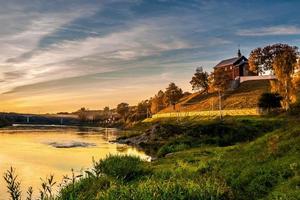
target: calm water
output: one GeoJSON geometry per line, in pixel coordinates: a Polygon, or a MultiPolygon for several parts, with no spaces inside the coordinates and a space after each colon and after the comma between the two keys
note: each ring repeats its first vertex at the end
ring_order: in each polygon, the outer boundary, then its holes
{"type": "Polygon", "coordinates": [[[29,186],[33,186],[36,196],[41,182],[40,178],[45,178],[47,175],[54,174],[56,181],[60,182],[63,175],[70,174],[72,168],[77,173],[88,168],[92,165],[92,157],[96,160],[106,157],[109,154],[126,154],[137,155],[146,160],[148,156],[134,148],[124,145],[110,143],[107,141],[114,139],[119,132],[115,129],[79,129],[75,127],[40,127],[34,126],[30,127],[17,126],[9,128],[0,129],[0,171],[1,175],[0,184],[0,199],[7,199],[6,189],[4,181],[2,177],[3,173],[11,166],[15,168],[21,182],[24,195],[29,186]]]}

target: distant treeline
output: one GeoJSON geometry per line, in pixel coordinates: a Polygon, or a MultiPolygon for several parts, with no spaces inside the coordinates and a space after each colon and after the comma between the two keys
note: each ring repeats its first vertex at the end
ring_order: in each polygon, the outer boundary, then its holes
{"type": "Polygon", "coordinates": [[[13,113],[0,113],[0,127],[2,123],[4,127],[4,125],[15,124],[34,124],[61,125],[77,125],[79,124],[79,120],[77,118],[67,117],[54,116],[42,115],[32,115],[13,113]]]}

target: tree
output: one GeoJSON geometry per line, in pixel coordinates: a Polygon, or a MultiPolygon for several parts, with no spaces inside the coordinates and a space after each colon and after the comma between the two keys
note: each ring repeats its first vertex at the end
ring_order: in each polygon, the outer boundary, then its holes
{"type": "Polygon", "coordinates": [[[231,78],[228,73],[224,72],[224,70],[220,68],[216,68],[214,71],[213,76],[213,87],[219,91],[223,92],[228,88],[231,81],[231,78]]]}
{"type": "Polygon", "coordinates": [[[105,108],[104,106],[103,112],[105,113],[109,113],[110,109],[107,105],[105,108]]]}
{"type": "Polygon", "coordinates": [[[127,103],[123,103],[125,102],[121,103],[117,105],[117,109],[116,110],[118,114],[122,117],[125,122],[128,116],[129,110],[129,104],[127,103]]]}
{"type": "Polygon", "coordinates": [[[270,70],[274,70],[273,66],[275,58],[278,56],[282,55],[283,52],[288,51],[294,51],[297,55],[297,50],[298,48],[294,46],[290,46],[287,44],[273,44],[275,45],[270,45],[266,46],[263,48],[257,48],[251,51],[249,58],[249,63],[251,72],[252,71],[256,71],[259,73],[270,70]]]}
{"type": "Polygon", "coordinates": [[[273,67],[273,68],[278,80],[278,88],[280,93],[283,94],[284,101],[284,106],[287,111],[290,107],[291,99],[295,92],[294,89],[292,82],[292,75],[296,66],[297,62],[297,53],[295,49],[291,48],[287,48],[280,54],[279,54],[274,58],[273,67]]]}
{"type": "Polygon", "coordinates": [[[150,105],[151,103],[151,107],[150,109],[152,114],[154,114],[158,112],[164,108],[166,107],[165,100],[165,94],[161,89],[151,100],[150,105]]]}
{"type": "Polygon", "coordinates": [[[87,109],[84,107],[81,108],[81,109],[77,111],[77,114],[80,121],[82,123],[87,121],[88,117],[87,113],[87,109]]]}
{"type": "Polygon", "coordinates": [[[196,91],[202,91],[206,93],[208,92],[209,84],[208,78],[209,76],[207,72],[203,71],[203,69],[204,68],[200,67],[196,69],[196,72],[192,78],[192,80],[190,82],[191,86],[192,84],[192,89],[196,91]]]}
{"type": "Polygon", "coordinates": [[[167,88],[166,89],[165,94],[166,100],[169,105],[173,105],[173,109],[175,110],[175,106],[179,99],[182,98],[183,94],[182,88],[181,90],[177,85],[176,87],[175,83],[171,82],[167,88]]]}
{"type": "Polygon", "coordinates": [[[142,102],[138,103],[136,111],[136,117],[137,119],[135,120],[141,120],[147,118],[149,110],[150,104],[151,103],[147,100],[143,100],[145,101],[140,101],[142,102]]]}
{"type": "Polygon", "coordinates": [[[298,48],[294,46],[290,46],[286,44],[273,44],[275,45],[270,45],[263,48],[258,48],[253,50],[250,55],[249,61],[250,69],[255,70],[259,72],[262,72],[266,70],[272,70],[275,74],[278,80],[277,84],[277,90],[283,97],[283,101],[285,109],[288,110],[290,106],[292,96],[294,95],[292,80],[292,75],[297,64],[298,48]]]}
{"type": "Polygon", "coordinates": [[[265,109],[269,112],[274,108],[280,108],[281,106],[281,100],[284,98],[277,93],[263,93],[259,99],[258,106],[261,108],[265,109]]]}
{"type": "Polygon", "coordinates": [[[262,65],[262,59],[263,55],[262,50],[261,48],[257,48],[251,51],[251,52],[248,60],[250,68],[250,71],[256,72],[258,74],[262,74],[264,71],[262,65]]]}

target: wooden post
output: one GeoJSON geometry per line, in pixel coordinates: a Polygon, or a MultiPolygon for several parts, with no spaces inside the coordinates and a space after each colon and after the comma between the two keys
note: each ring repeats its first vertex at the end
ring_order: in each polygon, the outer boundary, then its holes
{"type": "Polygon", "coordinates": [[[219,89],[219,107],[220,115],[220,119],[222,119],[222,103],[221,100],[222,102],[221,92],[219,89]]]}

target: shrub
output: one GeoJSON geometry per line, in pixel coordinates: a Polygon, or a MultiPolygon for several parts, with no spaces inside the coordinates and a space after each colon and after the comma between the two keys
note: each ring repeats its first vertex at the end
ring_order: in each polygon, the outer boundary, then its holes
{"type": "Polygon", "coordinates": [[[278,108],[282,107],[280,102],[284,99],[277,93],[263,93],[259,99],[258,106],[263,109],[265,109],[269,112],[272,110],[270,109],[278,108]]]}
{"type": "Polygon", "coordinates": [[[95,164],[95,170],[106,175],[122,181],[130,181],[139,177],[147,173],[148,171],[145,166],[144,162],[138,157],[125,155],[109,155],[104,159],[95,164]]]}

